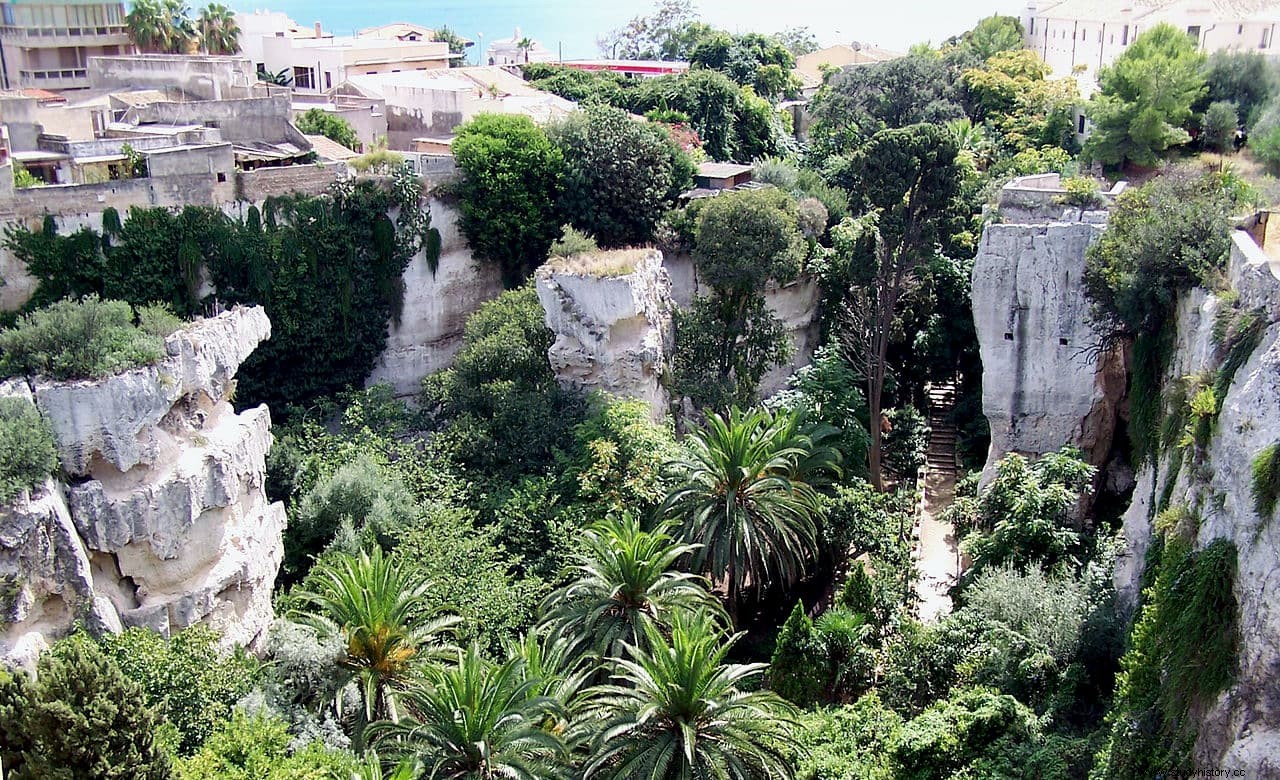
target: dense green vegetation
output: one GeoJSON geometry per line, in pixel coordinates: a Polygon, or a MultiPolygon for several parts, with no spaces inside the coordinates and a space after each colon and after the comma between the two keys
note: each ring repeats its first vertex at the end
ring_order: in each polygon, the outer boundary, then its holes
{"type": "MultiPolygon", "coordinates": [[[[966,476],[949,511],[970,564],[952,591],[952,611],[926,624],[917,620],[913,536],[921,499],[914,481],[930,438],[925,407],[929,383],[956,382],[961,454],[980,465],[987,451],[971,300],[973,258],[991,195],[1010,177],[1053,170],[1068,177],[1063,206],[1098,206],[1102,187],[1082,164],[1149,165],[1193,149],[1232,154],[1247,126],[1262,160],[1280,141],[1270,68],[1253,54],[1198,55],[1180,31],[1148,30],[1101,77],[1101,93],[1085,108],[1097,128],[1080,157],[1075,79],[1052,80],[1012,17],[989,17],[964,34],[892,61],[830,73],[810,105],[813,123],[801,144],[775,103],[795,95],[794,57],[816,45],[803,30],[774,36],[720,32],[697,20],[687,0],[667,0],[606,39],[623,56],[691,59],[689,73],[641,81],[538,64],[524,70],[534,84],[583,103],[582,111],[544,128],[521,116],[482,115],[460,128],[453,150],[462,176],[436,195],[459,207],[461,228],[478,260],[497,265],[509,290],[471,314],[451,367],[426,377],[412,405],[364,384],[402,304],[401,273],[420,250],[434,273],[440,249],[418,180],[380,149],[356,166],[390,176],[361,176],[318,198],[278,198],[233,217],[211,208],[107,210],[101,231],[13,228],[4,241],[40,282],[28,311],[0,340],[6,373],[92,378],[158,359],[176,321],[234,302],[264,305],[274,332],[241,369],[237,402],[271,404],[276,424],[264,489],[288,514],[275,615],[261,658],[224,650],[211,630],[66,637],[41,657],[39,680],[0,671],[0,759],[14,777],[351,778],[477,777],[996,778],[1148,777],[1187,769],[1198,711],[1232,682],[1238,645],[1234,546],[1221,539],[1198,545],[1194,510],[1170,503],[1183,462],[1203,472],[1222,401],[1262,337],[1266,318],[1223,295],[1211,371],[1166,384],[1175,303],[1190,287],[1220,287],[1232,216],[1258,196],[1231,167],[1165,171],[1121,197],[1089,255],[1085,284],[1106,344],[1130,350],[1129,435],[1111,456],[1167,466],[1145,586],[1132,626],[1111,581],[1118,550],[1114,517],[1090,506],[1122,468],[1097,469],[1074,450],[999,460],[983,488],[966,476]],[[529,277],[546,259],[651,243],[694,264],[697,294],[675,317],[670,412],[561,385],[546,357],[553,340],[529,277]],[[767,290],[816,283],[821,299],[814,360],[762,404],[760,387],[791,355],[787,327],[769,307],[767,290]],[[683,201],[696,159],[753,161],[760,188],[683,201]]],[[[57,469],[52,436],[32,405],[0,402],[0,499],[8,500],[57,469]]],[[[1280,495],[1280,459],[1273,444],[1253,460],[1253,507],[1269,519],[1280,495]]],[[[351,144],[350,129],[311,116],[299,125],[351,144]]]]}
{"type": "Polygon", "coordinates": [[[98,376],[161,357],[160,339],[125,328],[133,318],[126,305],[109,301],[94,304],[95,296],[133,303],[143,324],[155,319],[146,305],[160,302],[182,317],[202,313],[211,302],[261,304],[272,321],[272,337],[255,351],[238,372],[238,400],[244,404],[270,403],[278,415],[364,381],[385,343],[389,322],[398,311],[403,294],[401,276],[412,255],[432,242],[429,215],[422,207],[419,179],[401,172],[388,181],[363,180],[336,184],[327,196],[268,199],[262,210],[251,206],[243,217],[231,218],[214,208],[189,206],[179,210],[134,207],[123,221],[111,208],[104,213],[102,234],[87,228],[65,237],[49,217],[38,232],[15,226],[6,237],[6,244],[40,282],[29,307],[35,308],[68,296],[89,296],[83,304],[61,303],[27,316],[16,330],[5,332],[0,349],[8,371],[52,373],[55,377],[98,376]],[[386,214],[400,205],[395,224],[386,214]],[[206,281],[216,291],[204,296],[206,281]]]}
{"type": "Polygon", "coordinates": [[[298,130],[306,134],[319,135],[326,137],[353,151],[359,149],[360,142],[354,130],[348,122],[341,117],[318,108],[311,108],[295,119],[295,124],[298,130]]]}

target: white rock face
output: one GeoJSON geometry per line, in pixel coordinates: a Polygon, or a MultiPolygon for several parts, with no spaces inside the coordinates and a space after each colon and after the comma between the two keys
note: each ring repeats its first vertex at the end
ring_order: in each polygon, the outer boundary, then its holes
{"type": "Polygon", "coordinates": [[[588,390],[597,390],[646,401],[656,419],[666,411],[668,398],[661,382],[673,344],[671,282],[658,250],[649,250],[635,264],[633,272],[619,276],[599,276],[557,272],[545,266],[536,273],[536,287],[547,325],[557,337],[549,351],[550,364],[561,382],[588,390]]]}
{"type": "Polygon", "coordinates": [[[441,253],[436,273],[432,273],[422,252],[412,259],[403,276],[405,290],[403,306],[398,323],[393,324],[385,348],[365,384],[390,383],[399,397],[417,395],[422,377],[448,367],[462,343],[462,335],[466,320],[481,304],[498,296],[503,290],[500,273],[496,265],[475,260],[458,225],[458,212],[437,201],[431,201],[432,225],[441,232],[441,253]]]}
{"type": "MultiPolygon", "coordinates": [[[[1221,412],[1206,453],[1205,467],[1182,466],[1171,488],[1167,487],[1171,469],[1168,457],[1140,469],[1134,499],[1124,517],[1123,533],[1128,549],[1115,574],[1116,585],[1130,605],[1135,601],[1144,558],[1152,536],[1153,509],[1167,489],[1171,504],[1191,507],[1201,519],[1196,546],[1202,547],[1221,537],[1235,542],[1238,552],[1235,594],[1239,607],[1240,647],[1238,679],[1202,716],[1194,751],[1197,765],[1242,771],[1250,778],[1280,778],[1280,699],[1276,695],[1276,670],[1280,665],[1280,525],[1275,517],[1259,517],[1253,506],[1251,467],[1254,459],[1263,448],[1280,440],[1280,274],[1245,234],[1235,233],[1230,276],[1243,308],[1264,308],[1271,323],[1248,362],[1239,370],[1225,399],[1220,399],[1221,412]]],[[[1216,367],[1212,337],[1213,320],[1222,302],[1198,289],[1185,296],[1178,307],[1176,347],[1165,382],[1216,367]]]]}
{"type": "Polygon", "coordinates": [[[998,460],[1012,451],[1034,457],[1070,444],[1081,448],[1095,465],[1103,463],[1110,448],[1118,402],[1125,390],[1125,374],[1122,357],[1112,350],[1098,355],[1099,333],[1091,323],[1082,284],[1086,249],[1102,233],[1102,226],[1088,222],[1053,222],[1046,224],[991,224],[985,228],[973,271],[972,303],[983,368],[983,409],[991,428],[991,446],[983,479],[989,479],[998,460]]]}
{"type": "MultiPolygon", "coordinates": [[[[271,331],[261,307],[237,309],[192,325],[167,339],[168,357],[155,366],[134,369],[99,381],[67,382],[35,381],[33,398],[53,426],[64,471],[78,479],[69,487],[53,480],[0,512],[0,582],[17,583],[12,602],[4,601],[6,627],[0,640],[0,659],[30,665],[42,646],[81,620],[94,629],[118,631],[124,626],[141,625],[165,633],[203,622],[222,632],[225,644],[256,646],[272,618],[271,595],[282,554],[283,504],[267,502],[264,491],[265,456],[271,444],[270,415],[265,405],[236,415],[228,400],[238,366],[271,331]]],[[[24,385],[9,383],[0,392],[25,393],[24,385]]]]}

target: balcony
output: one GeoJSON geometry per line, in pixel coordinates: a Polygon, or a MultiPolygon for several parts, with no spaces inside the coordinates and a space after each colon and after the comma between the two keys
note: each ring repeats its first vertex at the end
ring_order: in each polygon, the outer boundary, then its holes
{"type": "Polygon", "coordinates": [[[127,29],[124,25],[105,25],[94,27],[34,27],[0,26],[0,37],[7,43],[28,48],[48,48],[74,46],[91,46],[130,45],[130,40],[127,29]]]}
{"type": "Polygon", "coordinates": [[[89,84],[86,68],[76,68],[72,68],[37,70],[18,70],[19,86],[23,87],[48,89],[52,90],[61,89],[87,88],[89,84]]]}

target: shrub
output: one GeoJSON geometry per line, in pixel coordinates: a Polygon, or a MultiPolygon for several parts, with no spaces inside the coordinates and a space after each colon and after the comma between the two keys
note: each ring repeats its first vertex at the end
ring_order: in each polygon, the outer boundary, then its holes
{"type": "Polygon", "coordinates": [[[979,688],[964,690],[936,703],[904,725],[894,751],[894,759],[905,777],[926,780],[949,778],[968,765],[987,758],[999,757],[1017,743],[1034,741],[1040,734],[1040,725],[1034,713],[1014,698],[994,691],[979,688]]]}
{"type": "Polygon", "coordinates": [[[570,258],[580,254],[598,252],[600,248],[596,240],[586,233],[578,230],[571,225],[565,224],[562,229],[561,237],[552,243],[549,250],[549,257],[570,258]]]}
{"type": "Polygon", "coordinates": [[[1203,116],[1201,140],[1204,146],[1219,153],[1225,153],[1233,148],[1239,123],[1239,119],[1235,104],[1224,101],[1217,101],[1210,104],[1203,116]]]}
{"type": "Polygon", "coordinates": [[[930,429],[924,416],[912,406],[904,406],[886,411],[891,428],[884,438],[883,455],[885,465],[901,478],[910,482],[914,482],[918,470],[925,462],[930,429]]]}
{"type": "Polygon", "coordinates": [[[15,326],[0,332],[0,368],[6,376],[36,374],[62,380],[99,378],[132,368],[157,362],[165,356],[163,339],[135,326],[133,309],[126,302],[101,300],[94,294],[77,301],[68,299],[22,317],[15,326]]]}
{"type": "Polygon", "coordinates": [[[58,458],[53,433],[48,422],[34,405],[28,399],[15,397],[0,397],[0,503],[7,503],[23,491],[35,487],[58,468],[58,458]]]}
{"type": "Polygon", "coordinates": [[[827,682],[827,658],[826,649],[816,631],[813,622],[804,611],[802,603],[797,603],[778,635],[769,668],[769,687],[781,696],[801,706],[811,705],[821,699],[827,682]]]}
{"type": "Polygon", "coordinates": [[[349,163],[357,172],[388,175],[403,167],[405,163],[405,157],[400,153],[383,148],[377,148],[351,159],[349,163]]]}
{"type": "Polygon", "coordinates": [[[343,118],[318,108],[311,108],[294,121],[299,131],[308,134],[324,136],[352,150],[357,150],[359,146],[359,140],[352,126],[343,118]]]}
{"type": "Polygon", "coordinates": [[[286,531],[284,569],[290,582],[306,571],[311,560],[341,535],[348,552],[355,552],[358,537],[378,544],[385,549],[391,546],[394,534],[407,527],[415,520],[419,512],[413,497],[400,479],[371,458],[367,453],[362,453],[330,475],[321,479],[298,503],[286,531]]]}
{"type": "Polygon", "coordinates": [[[462,176],[457,187],[461,209],[460,225],[477,257],[498,264],[507,287],[517,287],[536,266],[546,259],[548,250],[563,223],[557,206],[562,188],[565,164],[563,153],[550,142],[545,132],[526,116],[482,114],[458,129],[452,150],[462,176]]]}
{"type": "Polygon", "coordinates": [[[692,185],[693,165],[687,156],[674,144],[666,131],[653,124],[635,121],[624,110],[593,103],[549,129],[550,139],[563,155],[565,170],[560,208],[577,226],[594,237],[605,247],[619,247],[645,243],[651,240],[655,226],[678,196],[692,185]]]}
{"type": "Polygon", "coordinates": [[[1280,497],[1280,441],[1264,447],[1252,461],[1252,495],[1255,509],[1262,518],[1270,518],[1274,513],[1280,497]]]}
{"type": "Polygon", "coordinates": [[[870,693],[850,705],[802,712],[795,734],[803,749],[802,754],[795,760],[800,780],[831,780],[851,778],[862,780],[893,780],[896,776],[891,765],[890,749],[899,739],[903,721],[897,713],[885,707],[876,694],[870,693]]]}
{"type": "Polygon", "coordinates": [[[0,675],[0,707],[10,702],[18,720],[17,727],[25,743],[0,745],[0,755],[11,754],[17,746],[21,751],[20,767],[15,771],[12,763],[5,765],[14,780],[112,780],[126,777],[138,780],[166,780],[170,773],[170,762],[155,742],[160,721],[146,703],[140,687],[123,674],[118,666],[86,635],[74,635],[41,656],[34,683],[0,675]]]}
{"type": "Polygon", "coordinates": [[[1195,175],[1175,170],[1121,195],[1111,213],[1107,231],[1088,249],[1084,282],[1086,293],[1093,303],[1095,315],[1113,335],[1155,335],[1161,331],[1181,292],[1207,283],[1224,268],[1230,247],[1229,219],[1236,206],[1216,174],[1195,175]],[[1169,225],[1178,225],[1179,230],[1169,230],[1169,225]]]}
{"type": "Polygon", "coordinates": [[[296,750],[291,749],[294,739],[283,721],[266,715],[251,715],[238,710],[231,719],[209,739],[198,753],[177,764],[176,780],[311,780],[318,778],[353,777],[357,763],[352,753],[329,749],[321,743],[313,741],[296,750]]]}
{"type": "Polygon", "coordinates": [[[248,691],[258,664],[241,651],[227,652],[218,647],[219,636],[207,627],[197,626],[183,630],[168,639],[147,628],[133,627],[120,634],[108,635],[102,639],[103,650],[120,666],[123,673],[140,686],[147,706],[151,708],[176,730],[176,752],[180,755],[191,755],[228,718],[236,701],[248,691]]]}
{"type": "Polygon", "coordinates": [[[1068,205],[1080,207],[1096,207],[1105,202],[1100,192],[1099,182],[1091,177],[1085,177],[1075,176],[1063,180],[1062,185],[1066,192],[1064,199],[1068,205]]]}
{"type": "Polygon", "coordinates": [[[13,183],[14,187],[19,189],[44,186],[45,182],[33,174],[24,166],[20,163],[15,162],[13,168],[13,183]]]}

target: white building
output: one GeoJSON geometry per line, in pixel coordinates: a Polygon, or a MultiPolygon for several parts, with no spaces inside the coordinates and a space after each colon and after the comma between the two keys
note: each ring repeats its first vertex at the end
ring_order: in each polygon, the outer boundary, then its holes
{"type": "Polygon", "coordinates": [[[1056,0],[1031,0],[1022,17],[1026,46],[1040,55],[1051,68],[1055,77],[1077,74],[1095,79],[1099,69],[1113,62],[1138,35],[1160,23],[1166,22],[1186,31],[1206,53],[1220,50],[1255,51],[1265,55],[1280,54],[1275,39],[1276,28],[1280,23],[1280,0],[1056,0]]]}
{"type": "Polygon", "coordinates": [[[491,42],[486,51],[487,64],[491,66],[506,66],[556,61],[556,55],[543,47],[541,43],[525,38],[517,26],[511,38],[497,39],[491,42]],[[522,43],[528,44],[522,47],[522,43]]]}
{"type": "Polygon", "coordinates": [[[306,94],[326,92],[358,75],[441,69],[448,68],[450,61],[458,56],[450,54],[447,43],[425,40],[418,36],[395,37],[363,36],[336,36],[324,32],[318,21],[311,29],[301,28],[283,13],[237,14],[236,19],[242,30],[241,43],[243,54],[255,63],[258,70],[274,74],[283,71],[290,77],[295,91],[306,94]]]}

